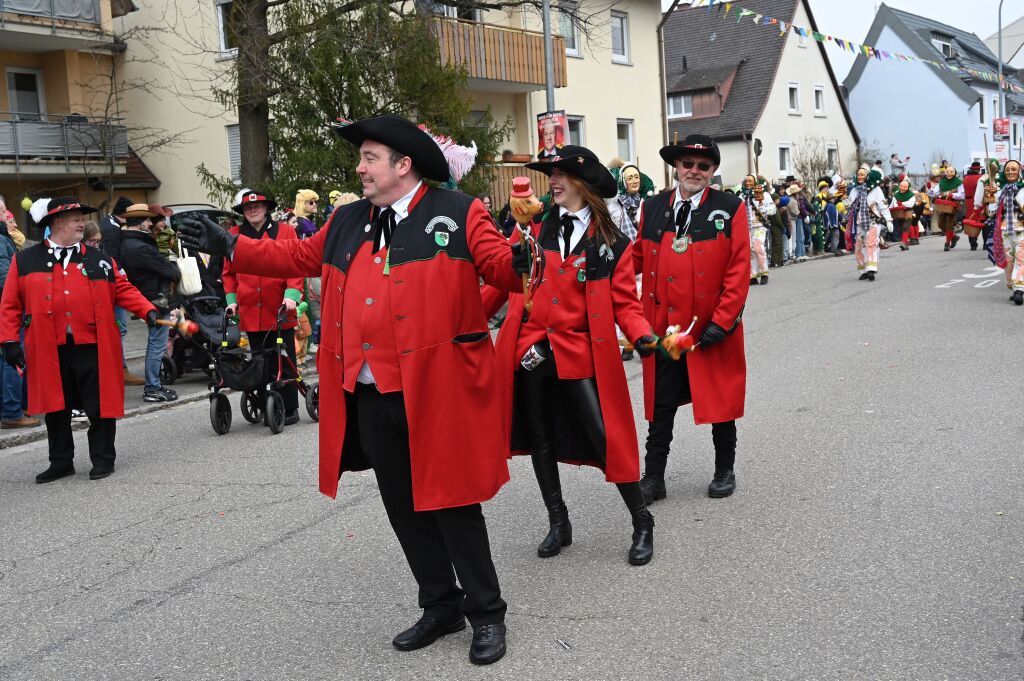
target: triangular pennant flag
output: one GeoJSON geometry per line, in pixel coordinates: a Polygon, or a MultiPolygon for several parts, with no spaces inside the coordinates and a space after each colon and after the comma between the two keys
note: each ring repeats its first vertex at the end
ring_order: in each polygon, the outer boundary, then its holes
{"type": "Polygon", "coordinates": [[[779,20],[780,32],[780,36],[784,35],[787,31],[788,31],[789,27],[785,21],[781,20],[779,20]]]}
{"type": "Polygon", "coordinates": [[[763,16],[763,15],[759,14],[755,14],[753,19],[753,23],[756,25],[759,24],[763,16]]]}
{"type": "Polygon", "coordinates": [[[815,41],[822,42],[824,41],[824,35],[818,32],[814,31],[813,30],[812,35],[815,41]]]}
{"type": "Polygon", "coordinates": [[[730,2],[727,2],[724,4],[725,12],[726,17],[730,12],[733,5],[734,4],[730,2]]]}
{"type": "Polygon", "coordinates": [[[744,17],[749,16],[755,13],[751,10],[741,8],[737,15],[737,21],[741,21],[744,17]]]}

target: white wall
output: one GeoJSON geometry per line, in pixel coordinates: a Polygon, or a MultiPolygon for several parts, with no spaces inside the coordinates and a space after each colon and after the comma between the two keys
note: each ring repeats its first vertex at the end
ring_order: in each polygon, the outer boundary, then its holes
{"type": "MultiPolygon", "coordinates": [[[[924,64],[869,59],[861,77],[848,96],[852,116],[862,139],[867,146],[881,147],[886,161],[891,153],[911,156],[909,171],[917,175],[925,172],[925,164],[931,163],[933,152],[942,150],[950,162],[960,166],[970,161],[970,132],[979,130],[976,109],[970,109],[944,82],[933,67],[924,64]]],[[[913,50],[889,28],[885,26],[876,44],[880,49],[906,54],[914,54],[913,50]]]]}
{"type": "MultiPolygon", "coordinates": [[[[774,83],[754,136],[762,141],[763,151],[759,161],[760,173],[770,180],[784,179],[785,173],[779,167],[779,144],[786,143],[791,144],[791,155],[795,161],[801,139],[818,137],[837,148],[843,171],[849,171],[848,159],[856,147],[853,133],[843,113],[838,93],[831,80],[823,57],[817,43],[810,37],[802,39],[792,31],[787,37],[774,83]],[[799,114],[789,113],[789,82],[799,84],[799,114]],[[824,86],[824,112],[816,115],[814,107],[814,86],[824,86]]],[[[800,3],[793,21],[798,25],[806,26],[810,24],[804,5],[800,3]]],[[[865,136],[864,131],[854,119],[861,136],[865,136]]],[[[746,172],[745,165],[742,174],[733,181],[738,182],[746,172]]]]}

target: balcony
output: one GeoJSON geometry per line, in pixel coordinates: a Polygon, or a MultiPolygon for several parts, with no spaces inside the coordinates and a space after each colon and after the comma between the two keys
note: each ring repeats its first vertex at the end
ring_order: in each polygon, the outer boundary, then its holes
{"type": "Polygon", "coordinates": [[[0,113],[0,137],[0,177],[12,175],[31,176],[41,180],[73,176],[125,173],[125,159],[130,155],[126,127],[107,120],[74,115],[70,116],[33,115],[30,120],[21,115],[0,113]]]}
{"type": "Polygon", "coordinates": [[[108,6],[111,0],[0,0],[0,34],[4,51],[31,52],[35,53],[108,47],[114,46],[114,37],[104,30],[101,2],[108,6]]]}
{"type": "MultiPolygon", "coordinates": [[[[539,33],[470,21],[440,18],[434,20],[435,31],[438,37],[442,64],[463,66],[467,71],[470,89],[487,92],[522,93],[543,90],[546,84],[543,35],[539,33]]],[[[553,35],[554,87],[564,87],[567,83],[564,39],[553,35]]]]}

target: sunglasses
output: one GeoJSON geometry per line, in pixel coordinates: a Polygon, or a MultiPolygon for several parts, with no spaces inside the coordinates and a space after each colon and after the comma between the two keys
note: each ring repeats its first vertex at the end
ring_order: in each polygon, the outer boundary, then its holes
{"type": "Polygon", "coordinates": [[[709,171],[712,167],[710,163],[702,161],[703,162],[697,162],[686,160],[679,162],[683,169],[688,170],[692,169],[696,165],[699,170],[703,172],[709,171]]]}

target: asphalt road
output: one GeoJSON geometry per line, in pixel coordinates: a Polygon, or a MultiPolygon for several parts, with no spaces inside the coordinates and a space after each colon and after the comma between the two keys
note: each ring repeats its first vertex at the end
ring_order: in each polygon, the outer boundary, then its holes
{"type": "MultiPolygon", "coordinates": [[[[909,252],[885,251],[877,282],[858,282],[851,256],[774,269],[769,286],[752,288],[746,317],[749,366],[747,416],[739,423],[738,494],[723,501],[705,497],[713,466],[710,428],[693,426],[688,408],[680,411],[669,471],[669,498],[652,506],[657,522],[655,560],[641,569],[625,564],[631,526],[618,495],[594,470],[562,470],[576,541],[558,558],[542,560],[534,554],[547,522],[528,460],[514,461],[512,482],[486,507],[497,569],[509,604],[509,655],[494,667],[478,669],[467,662],[468,630],[413,654],[394,651],[389,639],[417,618],[414,586],[369,474],[347,475],[337,502],[318,495],[315,486],[315,428],[307,419],[278,437],[240,420],[226,437],[214,436],[202,401],[120,422],[118,472],[106,481],[89,482],[83,453],[77,477],[38,487],[31,479],[46,466],[44,442],[0,451],[0,679],[628,679],[1021,679],[1024,675],[1024,520],[1020,362],[1023,309],[1014,307],[983,256],[962,247],[945,254],[936,238],[909,252]]],[[[640,419],[638,362],[627,365],[640,419]]]]}

